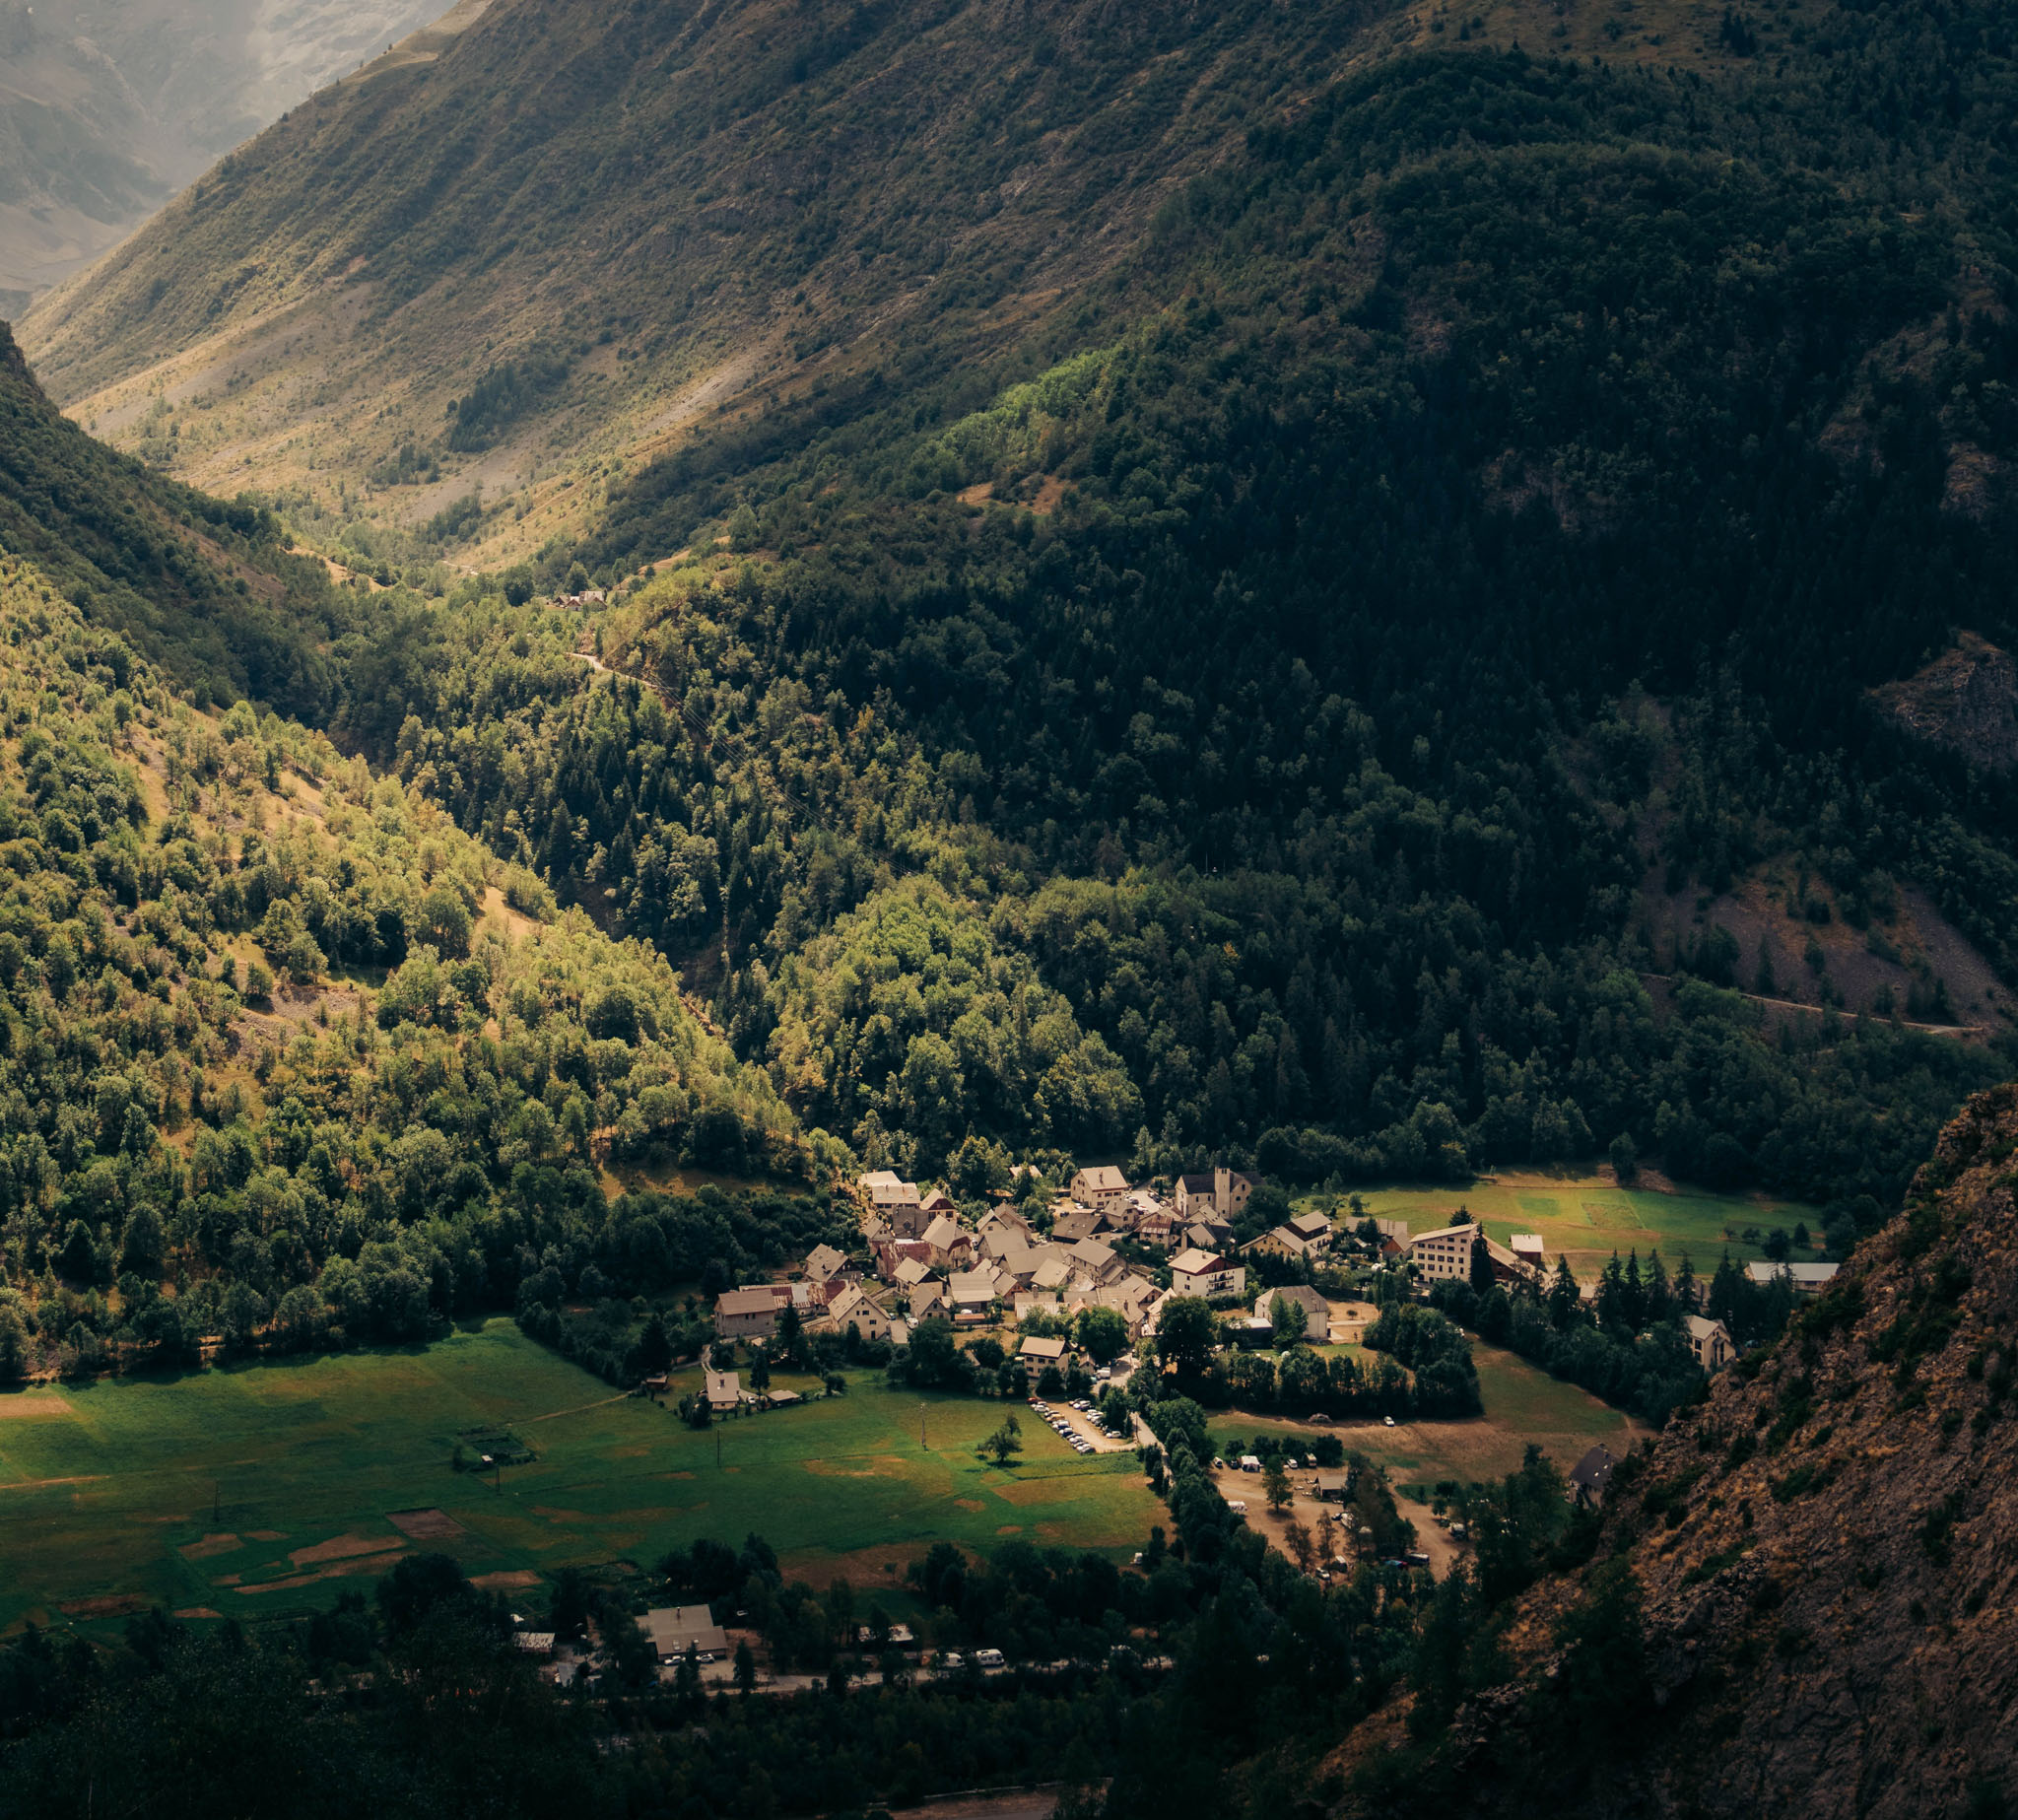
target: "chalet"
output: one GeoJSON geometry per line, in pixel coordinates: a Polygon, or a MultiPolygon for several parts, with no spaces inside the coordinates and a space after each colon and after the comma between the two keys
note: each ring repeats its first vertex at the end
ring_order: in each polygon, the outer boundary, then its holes
{"type": "Polygon", "coordinates": [[[738,1374],[732,1371],[724,1372],[706,1371],[705,1375],[704,1393],[710,1410],[718,1412],[731,1411],[738,1407],[742,1397],[738,1374]]]}
{"type": "Polygon", "coordinates": [[[784,1306],[768,1285],[727,1291],[718,1297],[715,1308],[715,1329],[718,1337],[728,1340],[770,1338],[774,1334],[778,1315],[784,1306]]]}
{"type": "Polygon", "coordinates": [[[1244,1267],[1234,1265],[1217,1253],[1193,1247],[1178,1254],[1172,1262],[1173,1292],[1181,1296],[1216,1297],[1242,1294],[1244,1288],[1245,1272],[1244,1267]]]}
{"type": "Polygon", "coordinates": [[[676,1663],[691,1650],[704,1656],[724,1657],[730,1649],[723,1629],[714,1623],[709,1606],[702,1605],[652,1609],[637,1620],[639,1629],[648,1636],[662,1665],[676,1663]]]}
{"type": "Polygon", "coordinates": [[[920,1210],[928,1221],[943,1217],[956,1218],[959,1211],[956,1204],[944,1191],[935,1191],[921,1199],[920,1210]]]}
{"type": "Polygon", "coordinates": [[[826,1314],[827,1324],[835,1331],[843,1335],[852,1327],[863,1340],[881,1339],[889,1335],[891,1324],[889,1316],[882,1307],[867,1296],[859,1286],[850,1286],[829,1305],[826,1314]]]}
{"type": "Polygon", "coordinates": [[[1688,1314],[1683,1317],[1683,1326],[1693,1356],[1706,1373],[1714,1374],[1729,1364],[1736,1352],[1728,1331],[1721,1321],[1695,1314],[1688,1314]]]}
{"type": "Polygon", "coordinates": [[[873,1247],[877,1276],[885,1282],[897,1282],[899,1268],[908,1260],[916,1262],[929,1268],[931,1261],[930,1247],[920,1239],[895,1240],[878,1240],[873,1247]]]}
{"type": "Polygon", "coordinates": [[[1024,1336],[1017,1356],[1037,1367],[1062,1362],[1067,1350],[1067,1343],[1061,1337],[1024,1336]]]}
{"type": "Polygon", "coordinates": [[[1111,1247],[1093,1239],[1087,1239],[1071,1246],[1069,1251],[1076,1273],[1083,1273],[1095,1287],[1110,1282],[1124,1273],[1126,1266],[1111,1247]]]}
{"type": "Polygon", "coordinates": [[[1118,1214],[1129,1192],[1129,1184],[1119,1169],[1110,1165],[1079,1170],[1071,1180],[1069,1186],[1073,1198],[1089,1209],[1104,1215],[1118,1214]]]}
{"type": "Polygon", "coordinates": [[[926,1219],[916,1184],[903,1180],[887,1170],[866,1174],[858,1179],[857,1187],[867,1211],[878,1220],[887,1225],[892,1235],[901,1238],[915,1238],[922,1232],[926,1219]]]}
{"type": "Polygon", "coordinates": [[[975,1239],[949,1215],[942,1213],[932,1219],[922,1235],[922,1243],[927,1247],[933,1265],[946,1269],[965,1268],[972,1263],[975,1252],[975,1239]]]}
{"type": "Polygon", "coordinates": [[[1768,1287],[1783,1277],[1789,1281],[1798,1294],[1808,1296],[1819,1294],[1836,1276],[1840,1268],[1838,1263],[1752,1262],[1746,1265],[1746,1274],[1752,1283],[1761,1287],[1768,1287]]]}
{"type": "Polygon", "coordinates": [[[1073,1271],[1069,1253],[1057,1247],[1046,1247],[1046,1251],[1038,1263],[1030,1280],[1032,1290],[1044,1294],[1055,1295],[1068,1287],[1072,1281],[1073,1271]]]}
{"type": "Polygon", "coordinates": [[[1140,1336],[1148,1312],[1158,1299],[1159,1292],[1147,1279],[1130,1273],[1123,1276],[1116,1282],[1099,1288],[1092,1296],[1092,1305],[1111,1309],[1120,1314],[1127,1324],[1131,1340],[1140,1336]]]}
{"type": "Polygon", "coordinates": [[[1056,1244],[1068,1246],[1093,1238],[1102,1228],[1101,1218],[1094,1210],[1071,1203],[1055,1217],[1052,1224],[1050,1236],[1056,1244]]]}
{"type": "Polygon", "coordinates": [[[1306,1315],[1305,1338],[1312,1345],[1327,1344],[1330,1337],[1330,1311],[1328,1302],[1318,1291],[1307,1285],[1290,1285],[1263,1291],[1254,1304],[1255,1317],[1273,1324],[1275,1302],[1279,1299],[1301,1308],[1306,1315]]]}
{"type": "Polygon", "coordinates": [[[1328,1218],[1321,1213],[1308,1212],[1272,1229],[1244,1248],[1249,1250],[1264,1250],[1292,1258],[1301,1258],[1327,1249],[1333,1233],[1328,1218]]]}
{"type": "Polygon", "coordinates": [[[1028,1219],[1011,1205],[997,1205],[981,1218],[977,1226],[977,1235],[984,1243],[990,1235],[997,1232],[1019,1234],[1027,1244],[1034,1236],[1034,1231],[1028,1219]]]}
{"type": "Polygon", "coordinates": [[[979,1323],[989,1318],[998,1294],[992,1274],[976,1271],[953,1272],[947,1284],[956,1321],[979,1323]]]}
{"type": "Polygon", "coordinates": [[[846,1257],[837,1248],[826,1244],[815,1247],[807,1256],[803,1268],[805,1277],[811,1282],[824,1283],[841,1274],[846,1266],[846,1257]]]}
{"type": "Polygon", "coordinates": [[[1581,1507],[1601,1504],[1616,1462],[1609,1450],[1601,1445],[1591,1448],[1570,1472],[1570,1496],[1581,1507]]]}

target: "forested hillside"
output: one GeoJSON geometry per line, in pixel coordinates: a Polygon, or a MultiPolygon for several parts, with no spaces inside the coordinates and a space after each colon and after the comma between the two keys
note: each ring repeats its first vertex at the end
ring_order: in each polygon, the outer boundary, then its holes
{"type": "Polygon", "coordinates": [[[7,476],[26,505],[0,534],[34,553],[0,556],[0,1381],[48,1364],[193,1363],[203,1338],[293,1347],[417,1337],[459,1311],[511,1306],[523,1281],[633,1291],[774,1261],[827,1224],[813,1199],[621,1194],[608,1168],[687,1163],[810,1185],[823,1167],[770,1084],[696,1023],[666,963],[642,944],[612,942],[534,878],[460,833],[435,805],[302,726],[238,702],[224,712],[194,708],[123,635],[178,640],[206,691],[205,642],[256,650],[275,624],[281,648],[303,648],[284,612],[319,595],[282,592],[269,525],[146,476],[53,418],[15,369],[7,476]],[[235,591],[224,563],[274,585],[277,605],[235,591]],[[203,527],[200,543],[171,511],[180,506],[203,527]]]}
{"type": "MultiPolygon", "coordinates": [[[[387,489],[537,433],[586,437],[591,392],[658,410],[727,295],[701,282],[658,343],[619,308],[585,352],[525,338],[595,262],[597,293],[620,303],[640,273],[747,280],[752,322],[793,286],[823,333],[860,309],[844,358],[800,347],[745,409],[704,415],[643,468],[585,471],[532,561],[457,581],[339,498],[276,500],[397,586],[342,593],[310,631],[337,731],[515,863],[670,956],[797,1116],[871,1160],[986,1182],[1032,1146],[1107,1152],[1164,1172],[1221,1151],[1297,1181],[1461,1176],[1483,1166],[1645,1153],[1680,1176],[1832,1202],[1838,1244],[1889,1203],[1963,1094],[2011,1070],[2018,787],[1873,711],[1871,691],[1937,657],[1957,631],[2009,645],[2010,253],[1995,172],[2013,83],[2001,12],[1828,12],[1766,69],[1732,33],[1687,69],[1546,61],[1491,43],[1385,52],[1407,21],[1226,6],[1178,16],[958,9],[900,43],[900,18],[751,7],[603,20],[559,47],[561,21],[495,9],[425,69],[393,70],[275,130],[37,329],[63,384],[96,384],[293,297],[351,298],[380,439],[412,434],[387,489]],[[844,127],[864,156],[820,178],[833,223],[853,222],[845,286],[810,192],[719,237],[722,162],[828,146],[844,127]],[[482,279],[491,350],[418,418],[406,387],[446,387],[442,310],[468,292],[478,205],[518,230],[489,252],[538,283],[482,279]],[[605,117],[585,60],[622,51],[620,94],[651,140],[630,182],[587,191],[579,123],[605,117]],[[479,90],[494,105],[431,188],[413,157],[365,170],[479,90]],[[1057,137],[1008,208],[1004,74],[1057,137]],[[758,68],[777,84],[697,111],[693,84],[758,68]],[[907,231],[882,260],[860,236],[902,203],[907,231]],[[524,141],[512,124],[567,96],[553,130],[524,141]],[[904,289],[927,266],[950,288],[935,302],[904,289]]],[[[263,428],[352,471],[370,445],[329,437],[320,404],[261,404],[263,428]]],[[[162,405],[145,447],[210,434],[162,405]]],[[[794,166],[735,163],[746,202],[794,166]]],[[[427,537],[504,524],[479,499],[427,537]]]]}
{"type": "Polygon", "coordinates": [[[799,1112],[870,1155],[936,1170],[967,1140],[1133,1151],[1146,1170],[1228,1147],[1295,1180],[1462,1174],[1477,1165],[1584,1157],[1620,1136],[1699,1180],[1888,1204],[1962,1093],[2006,1072],[2018,889],[2011,780],[1914,743],[1870,712],[1865,691],[1938,651],[1958,623],[2009,641],[2002,395],[2012,352],[1996,215],[1971,171],[1992,142],[2009,69],[1994,55],[1956,68],[1897,19],[1834,15],[1830,41],[1770,86],[1462,53],[1411,57],[1339,85],[1166,206],[1071,356],[970,410],[971,372],[792,404],[699,438],[617,495],[601,531],[524,571],[397,606],[358,652],[344,724],[509,853],[584,890],[680,958],[799,1112]],[[1879,118],[1874,72],[1899,89],[1906,158],[1971,226],[1958,240],[1855,162],[1879,118]],[[509,599],[623,577],[639,559],[687,544],[703,552],[579,614],[509,599]],[[1949,993],[1930,933],[1974,946],[2003,984],[1949,993]],[[1775,906],[1779,946],[1741,947],[1722,922],[1740,891],[1775,906]],[[1979,1026],[1978,1042],[1919,1034],[1906,1018],[1979,1026]],[[1652,906],[1680,905],[1686,937],[1656,933],[1652,906]],[[653,687],[591,672],[577,646],[653,687]]]}
{"type": "Polygon", "coordinates": [[[319,559],[291,555],[274,514],[249,499],[231,504],[180,485],[87,437],[55,411],[36,385],[5,325],[0,325],[0,548],[28,559],[78,607],[207,699],[226,701],[248,692],[287,710],[313,711],[328,703],[330,679],[315,649],[343,612],[319,559]]]}

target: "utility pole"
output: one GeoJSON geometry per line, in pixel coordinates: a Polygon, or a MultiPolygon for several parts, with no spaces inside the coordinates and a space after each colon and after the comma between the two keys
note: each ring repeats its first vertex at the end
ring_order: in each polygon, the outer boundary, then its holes
{"type": "Polygon", "coordinates": [[[926,1406],[921,1401],[920,1408],[920,1442],[921,1449],[929,1450],[926,1433],[926,1406]]]}

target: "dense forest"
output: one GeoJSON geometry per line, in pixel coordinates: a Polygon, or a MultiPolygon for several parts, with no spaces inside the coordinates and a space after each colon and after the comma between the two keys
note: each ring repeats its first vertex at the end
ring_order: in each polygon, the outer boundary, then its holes
{"type": "Polygon", "coordinates": [[[90,625],[36,571],[10,559],[0,578],[0,1380],[44,1367],[194,1363],[206,1336],[291,1348],[424,1337],[459,1311],[506,1307],[544,1272],[569,1292],[632,1294],[776,1263],[831,1230],[824,1166],[762,1072],[740,1065],[688,1012],[671,970],[642,944],[616,944],[454,828],[437,808],[299,726],[237,704],[220,717],[196,713],[119,638],[90,625]],[[799,1196],[606,1194],[602,1170],[647,1157],[799,1181],[799,1196]]]}
{"type": "Polygon", "coordinates": [[[2000,494],[1956,503],[1957,474],[2002,472],[2010,275],[1984,176],[2005,64],[1956,63],[1889,16],[1858,16],[1772,91],[1694,77],[1464,54],[1416,57],[1338,87],[1181,197],[1081,327],[1092,346],[960,413],[971,373],[797,403],[703,436],[633,484],[589,547],[558,546],[538,569],[386,603],[351,660],[342,725],[504,852],[607,908],[685,964],[734,1042],[803,1118],[870,1159],[935,1172],[968,1140],[1127,1152],[1146,1173],[1225,1150],[1294,1181],[1462,1176],[1483,1165],[1587,1158],[1621,1135],[1690,1179],[1887,1206],[1961,1095],[2010,1070],[2008,1039],[1971,1047],[1908,1028],[1890,999],[1772,1024],[1726,935],[1656,946],[1642,915],[1648,888],[1717,896],[1779,864],[1884,952],[1906,879],[2016,981],[2018,785],[1886,730],[1862,692],[1939,649],[1957,623],[2010,637],[2000,494]],[[1973,225],[1965,253],[1850,155],[1873,126],[1873,67],[1921,128],[1898,154],[1973,225]],[[700,541],[702,550],[588,617],[536,605],[538,590],[621,579],[636,559],[700,541]]]}

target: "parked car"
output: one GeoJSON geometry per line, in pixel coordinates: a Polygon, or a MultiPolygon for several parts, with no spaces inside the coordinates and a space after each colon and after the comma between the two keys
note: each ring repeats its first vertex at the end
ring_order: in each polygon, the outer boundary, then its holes
{"type": "Polygon", "coordinates": [[[1383,1425],[1388,1428],[1392,1428],[1396,1426],[1395,1419],[1390,1415],[1382,1418],[1383,1425]]]}

